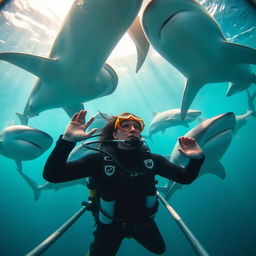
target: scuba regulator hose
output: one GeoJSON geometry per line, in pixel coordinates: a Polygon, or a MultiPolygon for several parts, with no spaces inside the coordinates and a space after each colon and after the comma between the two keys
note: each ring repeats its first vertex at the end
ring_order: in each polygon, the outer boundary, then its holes
{"type": "MultiPolygon", "coordinates": [[[[116,165],[124,171],[132,175],[137,176],[144,175],[148,172],[146,171],[142,171],[138,172],[132,171],[126,168],[118,162],[118,161],[112,154],[101,148],[97,148],[89,146],[89,145],[93,144],[110,143],[123,143],[128,144],[135,148],[140,148],[144,146],[148,149],[148,147],[144,139],[140,139],[136,137],[134,137],[130,140],[119,140],[115,139],[111,140],[97,140],[91,141],[85,142],[87,141],[82,142],[82,145],[87,148],[96,151],[101,152],[109,156],[116,164],[116,165]]],[[[100,135],[94,135],[90,137],[89,138],[95,137],[100,135]]]]}

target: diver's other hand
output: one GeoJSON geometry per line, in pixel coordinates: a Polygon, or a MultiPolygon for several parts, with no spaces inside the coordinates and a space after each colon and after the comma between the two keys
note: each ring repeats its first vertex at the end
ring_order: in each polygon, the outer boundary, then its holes
{"type": "Polygon", "coordinates": [[[86,139],[97,131],[97,129],[95,128],[87,132],[86,131],[86,130],[94,120],[94,117],[90,118],[88,122],[85,123],[85,117],[87,113],[87,111],[86,110],[82,110],[78,113],[74,114],[66,128],[66,130],[63,136],[62,135],[62,139],[72,142],[76,142],[81,141],[86,139]]]}
{"type": "Polygon", "coordinates": [[[190,137],[185,137],[183,136],[178,139],[180,144],[181,148],[178,148],[179,152],[185,156],[189,158],[195,159],[199,159],[203,158],[204,155],[202,150],[200,146],[198,144],[195,139],[190,137]]]}

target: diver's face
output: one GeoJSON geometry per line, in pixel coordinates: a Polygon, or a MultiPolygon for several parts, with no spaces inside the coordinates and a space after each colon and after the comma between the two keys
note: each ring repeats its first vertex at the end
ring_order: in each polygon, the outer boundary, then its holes
{"type": "MultiPolygon", "coordinates": [[[[140,135],[141,128],[139,123],[135,121],[128,120],[124,120],[126,121],[121,122],[120,126],[112,133],[114,139],[122,140],[126,140],[128,141],[135,137],[140,138],[141,138],[141,133],[140,135]]],[[[118,147],[123,148],[125,147],[127,149],[132,147],[128,144],[120,143],[119,142],[118,147]]]]}

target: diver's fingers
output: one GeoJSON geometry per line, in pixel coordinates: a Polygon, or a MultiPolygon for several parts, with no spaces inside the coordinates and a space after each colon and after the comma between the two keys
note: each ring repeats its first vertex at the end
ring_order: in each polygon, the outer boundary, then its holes
{"type": "Polygon", "coordinates": [[[85,110],[80,110],[80,113],[79,111],[77,121],[82,124],[85,122],[85,117],[87,113],[87,111],[85,110]]]}
{"type": "Polygon", "coordinates": [[[79,113],[75,113],[71,119],[71,121],[76,121],[79,113]]]}
{"type": "Polygon", "coordinates": [[[97,128],[93,128],[93,129],[88,132],[87,133],[88,138],[89,137],[95,133],[98,129],[97,128]]]}
{"type": "Polygon", "coordinates": [[[86,130],[91,124],[94,120],[94,117],[92,117],[87,121],[89,122],[87,122],[83,125],[83,129],[86,130]]]}
{"type": "Polygon", "coordinates": [[[187,137],[183,136],[179,138],[179,143],[181,147],[184,146],[188,146],[195,145],[196,143],[195,139],[191,137],[187,137]]]}

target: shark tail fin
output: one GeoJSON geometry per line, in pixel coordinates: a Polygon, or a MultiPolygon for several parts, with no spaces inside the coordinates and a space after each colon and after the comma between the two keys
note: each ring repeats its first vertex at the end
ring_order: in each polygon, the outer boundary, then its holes
{"type": "Polygon", "coordinates": [[[23,125],[27,125],[28,123],[29,118],[23,114],[22,113],[18,113],[18,111],[16,114],[19,119],[21,124],[23,125]]]}
{"type": "Polygon", "coordinates": [[[141,25],[139,16],[137,16],[132,24],[129,29],[128,32],[129,35],[133,41],[136,47],[137,53],[137,60],[136,73],[139,71],[143,64],[148,53],[150,45],[145,35],[141,25]]]}
{"type": "Polygon", "coordinates": [[[41,194],[41,190],[35,181],[33,180],[25,174],[20,172],[20,174],[25,181],[30,187],[33,190],[34,194],[34,199],[37,200],[39,199],[41,194]]]}

